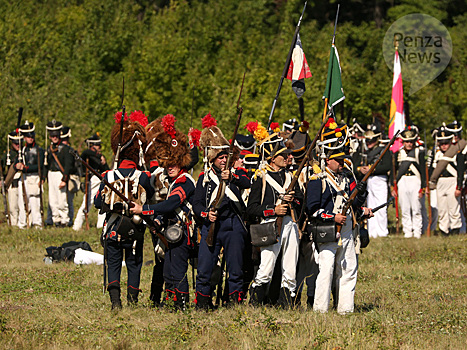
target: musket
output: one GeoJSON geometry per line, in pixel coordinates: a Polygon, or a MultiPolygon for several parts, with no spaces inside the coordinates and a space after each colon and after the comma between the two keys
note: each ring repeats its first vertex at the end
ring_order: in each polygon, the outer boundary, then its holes
{"type": "Polygon", "coordinates": [[[123,127],[125,116],[125,112],[126,108],[123,104],[124,100],[124,78],[123,76],[122,93],[122,98],[121,102],[122,114],[120,122],[120,128],[119,141],[114,161],[114,165],[113,168],[114,170],[118,168],[119,159],[122,145],[123,135],[123,127]]]}
{"type": "MultiPolygon", "coordinates": [[[[25,178],[24,174],[22,170],[20,170],[21,178],[22,193],[23,199],[26,218],[26,224],[28,228],[30,227],[29,212],[29,204],[27,195],[26,190],[25,178]]],[[[17,127],[17,132],[20,137],[21,133],[20,129],[23,110],[22,106],[21,108],[20,106],[18,114],[17,127]]],[[[21,136],[19,140],[18,162],[24,164],[24,162],[22,154],[22,147],[21,136]]]]}
{"type": "Polygon", "coordinates": [[[217,286],[216,296],[215,305],[217,307],[219,307],[222,302],[221,300],[223,296],[223,287],[222,289],[224,277],[224,273],[226,262],[225,256],[225,252],[224,250],[222,257],[221,263],[219,280],[217,286]]]}
{"type": "Polygon", "coordinates": [[[383,208],[387,206],[393,202],[395,198],[394,196],[391,196],[387,202],[376,207],[372,209],[371,209],[373,213],[374,213],[383,208]]]}
{"type": "MultiPolygon", "coordinates": [[[[432,216],[431,199],[431,195],[429,187],[429,168],[427,164],[425,164],[425,174],[426,178],[425,191],[427,197],[428,207],[428,217],[427,232],[426,230],[427,237],[431,237],[431,224],[432,216]]],[[[427,149],[426,136],[426,130],[424,132],[425,146],[427,149]]]]}
{"type": "MultiPolygon", "coordinates": [[[[238,115],[234,131],[229,148],[227,159],[225,165],[225,169],[229,169],[230,160],[232,156],[235,143],[235,140],[241,120],[243,109],[240,105],[240,102],[242,94],[246,72],[245,72],[243,77],[242,84],[239,96],[237,103],[237,111],[238,115]]],[[[210,210],[211,211],[217,212],[221,204],[225,194],[225,189],[227,185],[228,180],[224,180],[220,182],[218,191],[216,197],[210,210]]],[[[210,224],[208,235],[206,238],[206,242],[208,246],[212,247],[214,243],[214,236],[216,223],[215,222],[210,224]]]]}
{"type": "Polygon", "coordinates": [[[284,80],[287,75],[294,47],[295,47],[302,19],[307,5],[307,1],[306,1],[300,17],[297,25],[295,31],[293,38],[287,57],[283,72],[282,73],[279,84],[276,94],[269,117],[268,122],[268,129],[270,125],[271,124],[276,105],[278,100],[282,85],[284,80]]]}
{"type": "Polygon", "coordinates": [[[39,185],[38,183],[39,189],[40,209],[41,220],[41,224],[43,228],[45,226],[44,219],[44,212],[43,199],[42,180],[42,167],[43,163],[40,160],[40,154],[41,156],[39,149],[38,150],[38,167],[39,185]]]}
{"type": "MultiPolygon", "coordinates": [[[[117,189],[96,170],[89,165],[88,163],[83,160],[75,150],[70,149],[70,153],[75,157],[75,159],[79,161],[92,173],[106,186],[119,197],[121,198],[126,205],[130,208],[134,207],[136,205],[121,192],[117,189]]],[[[143,220],[150,230],[152,234],[156,233],[161,240],[167,247],[168,245],[167,241],[163,235],[159,232],[158,232],[155,224],[147,215],[141,215],[147,219],[143,220]]],[[[132,221],[136,224],[140,224],[141,220],[136,219],[132,221]]],[[[137,215],[132,216],[137,218],[137,215]]]]}
{"type": "Polygon", "coordinates": [[[400,232],[400,223],[399,216],[398,197],[397,178],[396,168],[395,163],[395,159],[396,155],[394,153],[392,156],[392,162],[393,182],[393,186],[395,194],[395,200],[396,220],[396,234],[398,235],[400,232]]]}
{"type": "MultiPolygon", "coordinates": [[[[311,158],[311,154],[317,143],[320,138],[320,136],[325,127],[330,116],[327,116],[321,125],[315,137],[310,145],[309,145],[306,153],[294,175],[289,186],[286,191],[286,194],[293,190],[303,169],[308,162],[311,158]]],[[[276,229],[279,235],[280,234],[283,220],[283,216],[278,216],[276,222],[276,229]]],[[[278,205],[282,204],[282,199],[278,200],[278,205]]],[[[293,212],[292,209],[291,207],[291,212],[293,212]]]]}
{"type": "MultiPolygon", "coordinates": [[[[398,135],[399,135],[400,131],[397,131],[394,135],[390,141],[386,146],[383,151],[372,166],[370,168],[361,181],[366,183],[369,177],[375,170],[377,166],[391,146],[394,142],[398,135]]],[[[358,188],[355,188],[344,205],[341,212],[344,216],[346,214],[359,192],[358,188]]],[[[338,239],[338,245],[341,246],[342,244],[341,234],[342,224],[336,223],[336,236],[338,239]]]]}
{"type": "Polygon", "coordinates": [[[89,212],[89,172],[88,168],[86,168],[85,173],[85,207],[84,211],[85,217],[86,226],[86,230],[90,230],[88,214],[89,212]]]}

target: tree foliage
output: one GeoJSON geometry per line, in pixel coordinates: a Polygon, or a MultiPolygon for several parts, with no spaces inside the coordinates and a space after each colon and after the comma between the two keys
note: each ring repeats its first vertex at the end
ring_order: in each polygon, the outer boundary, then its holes
{"type": "MultiPolygon", "coordinates": [[[[235,124],[237,100],[243,73],[247,71],[242,101],[245,122],[257,119],[265,123],[269,114],[303,2],[296,0],[131,0],[127,1],[63,0],[10,2],[2,0],[0,15],[0,80],[2,88],[0,92],[2,132],[0,146],[5,150],[6,134],[15,127],[18,106],[24,107],[24,118],[36,123],[39,142],[43,144],[46,122],[54,118],[71,127],[75,146],[95,131],[99,131],[104,139],[108,141],[114,113],[121,107],[122,81],[125,77],[124,102],[128,110],[141,109],[151,120],[169,113],[175,115],[181,128],[186,131],[190,126],[200,127],[200,119],[210,111],[228,134],[235,124]]],[[[344,118],[352,109],[352,116],[364,123],[369,123],[376,112],[388,118],[393,74],[384,61],[381,48],[384,34],[393,21],[409,13],[419,12],[435,16],[448,27],[453,41],[453,57],[445,72],[414,95],[408,97],[409,83],[405,83],[405,100],[410,102],[412,120],[423,128],[430,129],[456,118],[465,123],[467,116],[466,70],[467,52],[465,48],[467,16],[465,1],[411,0],[376,0],[369,6],[362,0],[350,0],[341,5],[336,41],[341,61],[343,86],[345,91],[344,118]]],[[[337,1],[326,2],[310,0],[300,31],[303,45],[313,76],[306,81],[305,116],[315,131],[319,124],[323,106],[321,98],[325,83],[337,1]]],[[[290,82],[285,80],[273,120],[280,122],[299,116],[297,99],[290,88],[290,82]]]]}

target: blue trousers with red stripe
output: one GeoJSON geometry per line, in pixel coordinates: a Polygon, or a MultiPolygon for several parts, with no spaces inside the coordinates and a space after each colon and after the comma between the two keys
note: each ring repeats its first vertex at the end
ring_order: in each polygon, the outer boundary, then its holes
{"type": "Polygon", "coordinates": [[[164,268],[163,272],[166,289],[174,292],[176,290],[182,293],[188,293],[189,289],[187,277],[188,261],[191,247],[188,244],[187,236],[184,234],[182,239],[178,242],[174,244],[170,243],[168,249],[165,254],[164,268]]]}
{"type": "Polygon", "coordinates": [[[243,291],[243,254],[245,237],[247,233],[243,225],[237,215],[226,218],[220,218],[216,226],[217,230],[214,245],[210,248],[205,241],[209,231],[209,225],[203,225],[201,232],[201,242],[199,243],[198,266],[196,282],[196,291],[201,294],[207,296],[211,296],[211,289],[210,280],[213,269],[217,262],[221,247],[224,247],[224,253],[226,260],[226,267],[229,275],[228,284],[230,293],[243,291]]]}
{"type": "Polygon", "coordinates": [[[108,241],[107,246],[108,279],[109,284],[108,288],[115,287],[120,287],[120,278],[121,274],[123,257],[125,256],[125,261],[128,275],[127,286],[130,290],[130,288],[139,290],[140,282],[140,276],[143,260],[143,240],[138,240],[135,249],[135,253],[133,254],[133,241],[124,241],[118,242],[108,241]]]}

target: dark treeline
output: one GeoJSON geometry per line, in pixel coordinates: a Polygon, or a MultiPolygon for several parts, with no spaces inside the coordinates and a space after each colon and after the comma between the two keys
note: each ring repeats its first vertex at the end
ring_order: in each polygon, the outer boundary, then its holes
{"type": "MultiPolygon", "coordinates": [[[[38,141],[43,144],[46,122],[54,117],[72,128],[74,147],[94,131],[100,132],[107,146],[114,113],[120,108],[122,80],[125,76],[125,103],[128,112],[140,108],[151,120],[169,113],[174,114],[185,131],[190,127],[193,115],[193,126],[200,128],[200,118],[210,111],[228,133],[233,128],[236,112],[235,106],[243,73],[247,72],[242,100],[245,122],[257,119],[266,123],[292,37],[304,0],[198,0],[186,1],[150,0],[109,1],[93,0],[25,0],[16,2],[2,1],[0,15],[0,60],[1,104],[0,119],[2,127],[0,146],[6,150],[6,133],[15,127],[18,106],[24,107],[24,119],[35,122],[38,141]]],[[[392,83],[392,73],[385,63],[382,52],[383,37],[390,25],[401,16],[411,13],[423,13],[436,17],[449,29],[453,42],[453,57],[447,69],[435,80],[412,96],[408,95],[410,83],[404,82],[405,101],[410,102],[411,119],[423,129],[431,130],[443,121],[467,120],[466,64],[467,18],[465,1],[407,0],[342,0],[336,40],[341,61],[343,86],[346,94],[343,116],[352,110],[352,116],[367,124],[378,112],[388,120],[392,83]]],[[[321,98],[325,84],[337,1],[310,0],[300,32],[304,49],[313,77],[306,80],[305,117],[311,124],[312,133],[318,128],[323,105],[321,98]]],[[[278,122],[299,116],[298,102],[286,80],[273,119],[278,122]]]]}

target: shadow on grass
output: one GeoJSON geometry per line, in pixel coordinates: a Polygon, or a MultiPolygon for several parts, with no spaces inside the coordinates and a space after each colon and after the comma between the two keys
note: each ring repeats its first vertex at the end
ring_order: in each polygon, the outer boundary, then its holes
{"type": "Polygon", "coordinates": [[[379,309],[380,305],[379,304],[371,303],[364,303],[360,304],[356,304],[354,310],[355,313],[366,313],[374,310],[379,309]]]}

